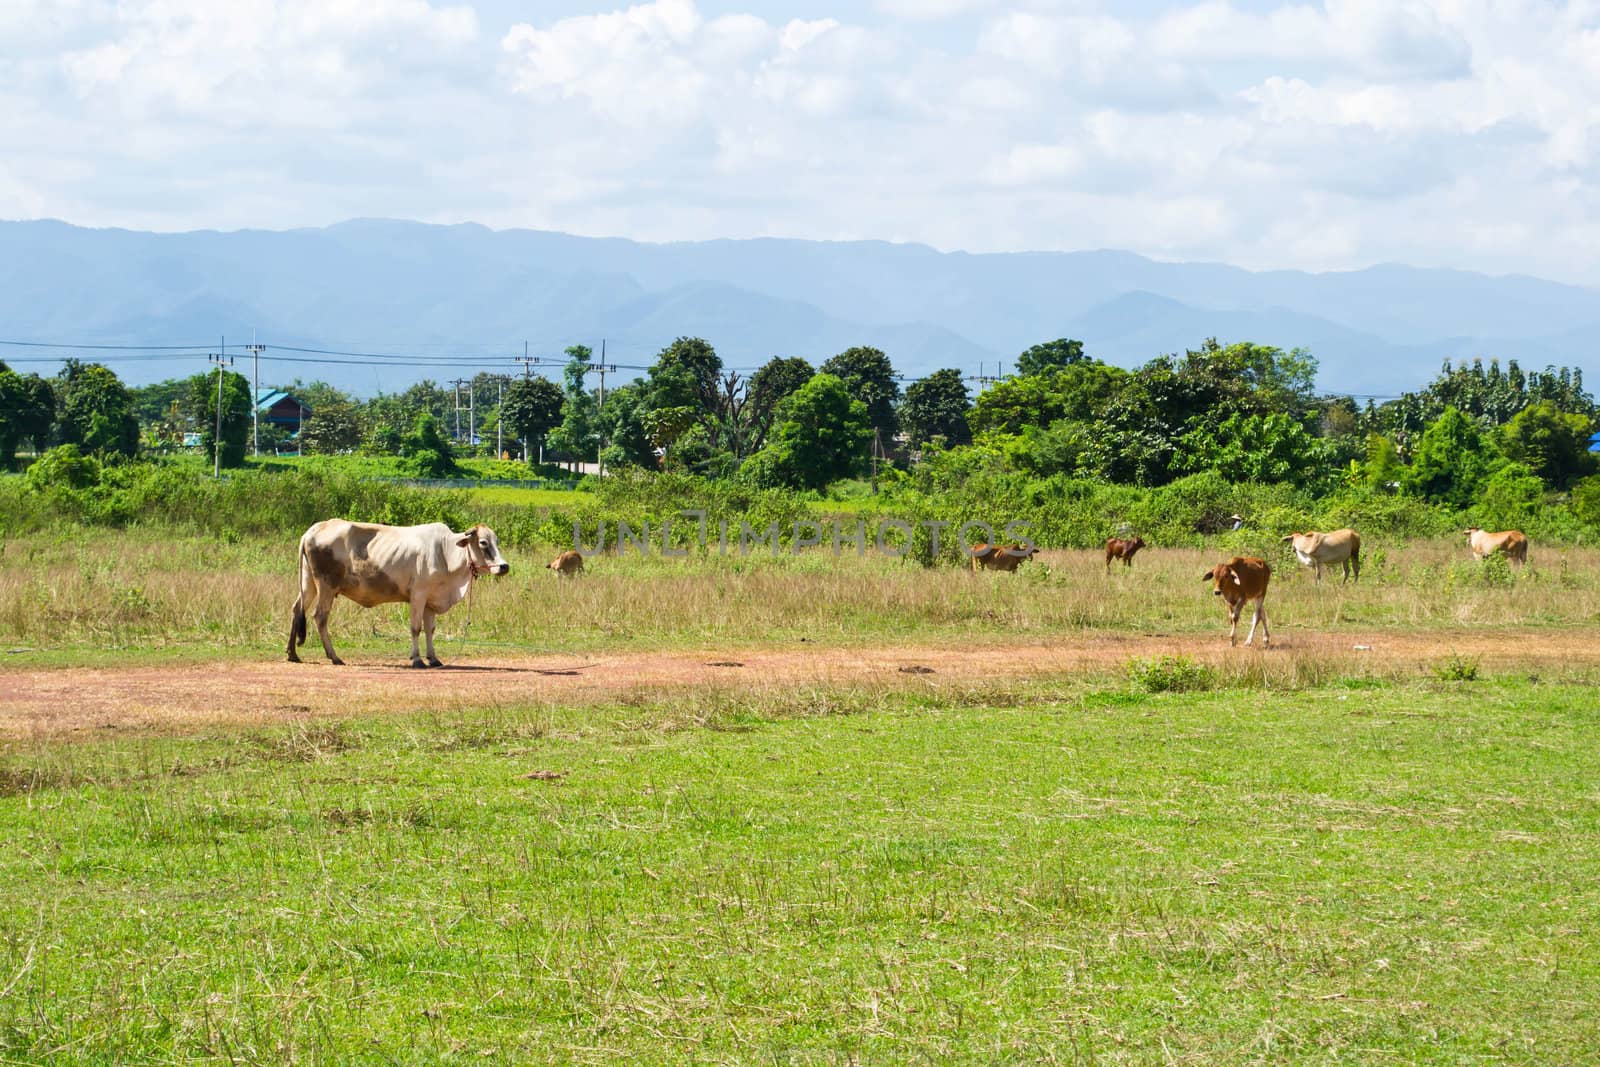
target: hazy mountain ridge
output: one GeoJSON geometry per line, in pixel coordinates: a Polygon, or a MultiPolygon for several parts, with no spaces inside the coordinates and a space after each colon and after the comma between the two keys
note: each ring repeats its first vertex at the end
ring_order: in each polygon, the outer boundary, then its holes
{"type": "MultiPolygon", "coordinates": [[[[606,342],[612,361],[642,365],[675,336],[694,333],[711,339],[730,366],[752,367],[775,355],[801,355],[817,362],[851,344],[877,344],[911,376],[949,365],[971,372],[1014,357],[1032,342],[1065,335],[1083,338],[1090,353],[1127,365],[1196,344],[1207,336],[1308,348],[1321,360],[1324,389],[1384,395],[1423,383],[1444,357],[1500,356],[1531,367],[1566,361],[1591,371],[1600,331],[1600,291],[1532,278],[1386,265],[1346,272],[1250,271],[1217,263],[1164,263],[1117,251],[991,254],[942,253],[922,245],[761,239],[654,244],[535,231],[355,219],[319,230],[159,233],[85,229],[54,221],[0,223],[0,335],[10,339],[99,343],[184,344],[247,340],[253,329],[265,343],[346,347],[430,346],[428,352],[512,353],[526,338],[535,354],[554,358],[566,344],[606,342]]],[[[364,391],[397,387],[440,371],[279,364],[272,379],[318,376],[364,391]]],[[[133,382],[188,373],[204,363],[173,361],[119,365],[133,382]]]]}

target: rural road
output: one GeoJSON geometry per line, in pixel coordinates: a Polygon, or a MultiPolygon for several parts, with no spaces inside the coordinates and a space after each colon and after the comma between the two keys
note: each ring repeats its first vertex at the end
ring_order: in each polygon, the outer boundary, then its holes
{"type": "Polygon", "coordinates": [[[220,725],[260,725],[319,717],[345,717],[547,703],[590,703],[706,691],[763,693],[806,687],[880,686],[889,688],[1013,680],[1093,672],[1119,674],[1130,657],[1182,653],[1216,665],[1258,656],[1268,670],[1289,675],[1306,660],[1332,661],[1332,674],[1419,672],[1450,652],[1479,657],[1486,672],[1520,669],[1568,672],[1600,666],[1600,642],[1584,631],[1469,631],[1284,634],[1271,650],[1230,649],[1219,635],[1089,634],[1005,644],[989,633],[970,645],[769,648],[462,658],[444,669],[415,672],[398,660],[365,660],[340,668],[315,661],[297,665],[280,661],[240,660],[194,665],[30,669],[20,664],[0,669],[0,738],[92,737],[117,729],[183,733],[220,725]]]}

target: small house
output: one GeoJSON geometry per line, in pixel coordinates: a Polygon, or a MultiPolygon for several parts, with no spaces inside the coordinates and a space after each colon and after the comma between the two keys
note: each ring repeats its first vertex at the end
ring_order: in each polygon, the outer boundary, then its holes
{"type": "Polygon", "coordinates": [[[289,393],[274,389],[261,389],[256,396],[257,416],[260,422],[279,426],[293,434],[298,434],[304,417],[311,413],[311,408],[289,393]]]}

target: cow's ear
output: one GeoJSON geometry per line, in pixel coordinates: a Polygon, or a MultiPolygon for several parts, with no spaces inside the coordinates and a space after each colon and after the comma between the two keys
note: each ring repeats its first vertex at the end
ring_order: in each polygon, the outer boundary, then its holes
{"type": "Polygon", "coordinates": [[[1207,581],[1212,580],[1213,576],[1213,570],[1209,570],[1203,574],[1202,579],[1203,581],[1207,581]]]}
{"type": "Polygon", "coordinates": [[[1242,586],[1242,580],[1240,576],[1236,571],[1230,575],[1235,586],[1242,586]]]}
{"type": "Polygon", "coordinates": [[[475,539],[475,531],[469,531],[458,539],[456,543],[458,547],[467,547],[472,544],[475,539]]]}

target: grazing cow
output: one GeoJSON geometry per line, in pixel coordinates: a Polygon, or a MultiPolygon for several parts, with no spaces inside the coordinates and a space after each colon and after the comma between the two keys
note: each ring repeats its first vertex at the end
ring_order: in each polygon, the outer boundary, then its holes
{"type": "Polygon", "coordinates": [[[546,568],[557,572],[558,576],[573,577],[582,573],[584,569],[584,563],[582,554],[574,550],[561,552],[546,568]]]}
{"type": "Polygon", "coordinates": [[[1119,538],[1110,538],[1105,543],[1105,563],[1108,573],[1113,559],[1120,559],[1126,567],[1131,567],[1133,556],[1146,545],[1141,537],[1135,536],[1131,540],[1119,538]]]}
{"type": "Polygon", "coordinates": [[[1520,531],[1514,530],[1493,533],[1474,527],[1465,531],[1471,549],[1476,559],[1481,560],[1497,552],[1502,552],[1509,561],[1525,564],[1528,545],[1527,537],[1520,531]]]}
{"type": "Polygon", "coordinates": [[[1230,621],[1230,648],[1236,644],[1236,632],[1241,610],[1247,602],[1254,600],[1256,604],[1250,631],[1245,644],[1252,645],[1257,622],[1262,626],[1264,647],[1271,642],[1264,601],[1271,575],[1270,565],[1263,559],[1252,557],[1235,557],[1225,563],[1219,564],[1204,574],[1203,579],[1214,583],[1214,595],[1223,597],[1228,609],[1230,621]]]}
{"type": "Polygon", "coordinates": [[[1037,553],[1038,549],[1032,546],[1025,548],[1021,545],[1003,545],[979,544],[970,549],[974,573],[984,569],[1015,572],[1020,563],[1031,558],[1037,553]]]}
{"type": "Polygon", "coordinates": [[[1293,533],[1281,539],[1283,543],[1291,543],[1296,556],[1302,565],[1313,567],[1317,583],[1321,581],[1323,568],[1338,564],[1342,565],[1344,581],[1348,581],[1353,577],[1359,583],[1360,565],[1360,537],[1354,530],[1346,528],[1328,533],[1315,532],[1293,533]]]}
{"type": "Polygon", "coordinates": [[[410,605],[411,667],[442,666],[434,651],[435,619],[466,597],[475,578],[484,574],[506,575],[510,566],[499,553],[496,535],[488,526],[477,525],[458,535],[441,523],[407,527],[397,527],[332,519],[313,524],[301,538],[299,549],[299,596],[294,605],[288,648],[288,661],[300,662],[295,648],[306,641],[308,612],[314,617],[326,655],[334,665],[343,665],[331,643],[327,623],[333,602],[340,594],[368,608],[387,603],[406,603],[410,605]],[[426,632],[426,663],[419,653],[418,634],[426,632]]]}

